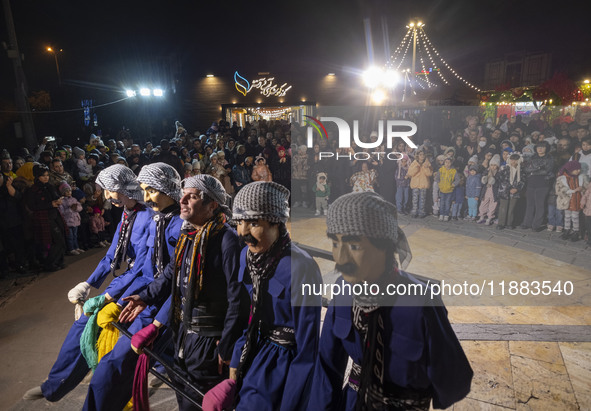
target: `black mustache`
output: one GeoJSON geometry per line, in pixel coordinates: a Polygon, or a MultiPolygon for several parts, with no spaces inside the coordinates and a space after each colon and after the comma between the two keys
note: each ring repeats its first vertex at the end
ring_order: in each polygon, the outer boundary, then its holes
{"type": "Polygon", "coordinates": [[[153,208],[155,207],[153,206],[158,206],[156,205],[158,204],[152,201],[149,201],[145,203],[148,207],[153,208]]]}
{"type": "Polygon", "coordinates": [[[121,205],[122,203],[122,201],[114,199],[109,199],[110,202],[115,205],[121,205]]]}
{"type": "Polygon", "coordinates": [[[254,246],[255,246],[258,244],[258,240],[254,238],[251,234],[246,234],[248,235],[239,235],[239,241],[243,243],[248,243],[254,246]]]}
{"type": "Polygon", "coordinates": [[[343,265],[337,264],[335,266],[335,270],[343,274],[352,274],[357,270],[357,266],[353,263],[348,263],[343,265]]]}

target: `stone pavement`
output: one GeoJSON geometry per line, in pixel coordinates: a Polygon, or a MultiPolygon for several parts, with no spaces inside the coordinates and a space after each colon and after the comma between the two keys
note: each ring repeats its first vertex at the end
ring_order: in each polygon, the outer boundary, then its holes
{"type": "MultiPolygon", "coordinates": [[[[558,239],[556,233],[519,230],[501,230],[465,221],[440,222],[432,216],[417,220],[400,215],[400,223],[407,235],[414,255],[409,271],[430,278],[454,282],[509,279],[570,280],[577,291],[570,297],[548,297],[523,306],[523,301],[481,298],[464,301],[445,298],[451,322],[471,363],[475,373],[471,391],[467,398],[454,406],[453,410],[550,410],[591,409],[591,271],[590,248],[582,241],[573,243],[558,239]]],[[[101,249],[79,257],[69,257],[71,263],[67,269],[28,280],[0,309],[0,387],[1,409],[22,410],[54,409],[59,410],[79,410],[88,386],[82,384],[57,404],[42,400],[28,402],[19,400],[24,392],[45,378],[72,321],[72,307],[65,297],[68,290],[78,282],[84,280],[102,256],[101,249]]],[[[330,251],[323,217],[314,217],[311,210],[296,209],[291,226],[293,241],[330,251]]],[[[177,408],[173,392],[167,388],[158,388],[151,397],[152,410],[172,410],[177,408]]],[[[317,259],[324,277],[327,281],[335,264],[328,260],[317,259]]]]}

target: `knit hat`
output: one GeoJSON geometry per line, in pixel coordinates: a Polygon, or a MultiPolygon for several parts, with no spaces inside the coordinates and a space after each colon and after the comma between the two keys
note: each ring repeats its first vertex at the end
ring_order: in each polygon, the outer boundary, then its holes
{"type": "Polygon", "coordinates": [[[124,165],[119,164],[115,164],[101,171],[96,178],[96,183],[102,188],[111,191],[121,193],[132,199],[139,201],[143,201],[143,194],[136,177],[133,171],[124,165]]]}
{"type": "MultiPolygon", "coordinates": [[[[181,197],[181,189],[180,185],[181,179],[174,167],[162,162],[158,162],[143,166],[141,169],[137,178],[138,182],[145,184],[165,194],[177,202],[179,202],[181,197]]],[[[186,163],[190,167],[192,167],[190,163],[186,163]]]]}
{"type": "Polygon", "coordinates": [[[474,164],[478,164],[478,157],[477,155],[473,155],[473,156],[469,158],[468,163],[471,162],[476,163],[474,164]]]}
{"type": "Polygon", "coordinates": [[[563,174],[565,172],[569,174],[569,175],[573,173],[574,171],[582,169],[581,168],[581,164],[576,160],[571,160],[564,164],[561,169],[559,173],[559,174],[563,174]]]}
{"type": "Polygon", "coordinates": [[[497,154],[495,154],[492,158],[489,163],[489,165],[493,165],[494,164],[498,166],[500,166],[500,156],[497,154]]]}
{"type": "Polygon", "coordinates": [[[475,170],[473,171],[478,171],[478,166],[476,165],[470,165],[469,167],[469,171],[475,170]]]}
{"type": "Polygon", "coordinates": [[[95,206],[91,209],[93,210],[93,214],[100,214],[101,212],[100,208],[96,206],[95,206]]]}
{"type": "Polygon", "coordinates": [[[11,157],[9,151],[5,149],[4,148],[1,152],[0,157],[1,160],[7,159],[11,159],[11,157]]]}
{"type": "Polygon", "coordinates": [[[355,235],[378,239],[387,239],[392,241],[399,256],[402,268],[406,268],[412,257],[408,243],[405,235],[398,225],[397,218],[397,210],[395,205],[387,201],[375,192],[357,192],[343,195],[335,200],[329,207],[327,218],[327,234],[340,234],[355,235]]]}
{"type": "Polygon", "coordinates": [[[247,184],[239,191],[234,200],[233,207],[233,220],[251,220],[262,219],[273,223],[286,222],[289,217],[289,205],[288,201],[290,194],[289,190],[278,183],[260,181],[247,184]]]}
{"type": "Polygon", "coordinates": [[[59,186],[59,191],[62,196],[65,192],[69,191],[73,191],[72,190],[70,186],[67,182],[63,181],[59,186]]]}
{"type": "Polygon", "coordinates": [[[81,155],[85,155],[85,151],[82,149],[76,146],[72,149],[73,154],[76,159],[81,155]]]}
{"type": "Polygon", "coordinates": [[[181,181],[181,189],[190,188],[195,188],[204,193],[215,201],[221,206],[226,204],[226,200],[228,196],[221,182],[212,176],[205,174],[201,174],[195,176],[189,177],[181,181]]]}

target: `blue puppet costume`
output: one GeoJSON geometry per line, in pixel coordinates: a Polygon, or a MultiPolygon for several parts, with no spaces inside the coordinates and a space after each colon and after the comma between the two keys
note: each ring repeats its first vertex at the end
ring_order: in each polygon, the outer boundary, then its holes
{"type": "Polygon", "coordinates": [[[223,401],[236,402],[236,410],[308,410],[308,402],[318,345],[321,303],[320,296],[302,296],[300,289],[302,283],[318,284],[322,282],[319,269],[315,261],[306,253],[293,244],[285,226],[289,213],[288,202],[289,192],[285,187],[273,182],[256,182],[244,186],[235,198],[233,208],[233,218],[238,224],[238,233],[247,245],[242,251],[239,277],[251,296],[251,319],[248,327],[236,344],[231,364],[231,380],[225,381],[206,394],[203,404],[205,411],[220,399],[217,393],[230,384],[233,390],[223,401]]]}
{"type": "MultiPolygon", "coordinates": [[[[171,315],[170,328],[173,334],[174,348],[174,364],[179,372],[189,378],[194,385],[205,391],[227,376],[227,367],[222,367],[231,360],[234,345],[246,323],[248,312],[248,297],[238,280],[239,268],[239,245],[237,233],[225,222],[230,210],[225,205],[227,194],[219,181],[210,175],[198,175],[183,180],[183,195],[180,202],[183,223],[174,255],[162,274],[152,282],[140,294],[129,297],[131,307],[139,302],[158,305],[171,296],[171,315]],[[220,375],[219,368],[224,369],[220,375]]],[[[176,395],[180,410],[192,410],[197,408],[182,396],[176,395]]],[[[179,387],[183,384],[173,376],[169,374],[179,387]]],[[[186,393],[200,400],[188,388],[186,393]]]]}
{"type": "MultiPolygon", "coordinates": [[[[142,263],[146,258],[148,250],[146,246],[148,231],[153,212],[138,202],[143,196],[135,175],[129,168],[121,165],[114,165],[100,172],[95,182],[104,189],[106,198],[112,201],[114,205],[125,208],[109,249],[87,281],[79,284],[68,293],[69,300],[74,303],[83,302],[89,295],[90,287],[99,288],[111,273],[115,277],[103,293],[107,300],[116,301],[141,272],[142,263]],[[126,270],[118,275],[117,270],[126,263],[126,270]]],[[[89,371],[89,367],[80,350],[80,338],[89,319],[85,314],[73,323],[46,381],[40,387],[36,387],[28,391],[23,398],[28,399],[37,399],[43,397],[50,401],[58,401],[78,385],[89,371]]]]}
{"type": "MultiPolygon", "coordinates": [[[[127,303],[122,298],[138,293],[144,289],[156,278],[160,276],[174,255],[174,250],[180,233],[182,222],[180,215],[179,201],[181,196],[180,177],[174,168],[164,163],[154,163],[143,166],[137,178],[144,191],[144,201],[156,211],[149,227],[149,235],[147,241],[148,251],[141,274],[129,286],[117,303],[123,306],[127,303]]],[[[138,357],[131,347],[129,339],[120,338],[113,349],[101,359],[93,375],[84,407],[85,410],[122,410],[131,397],[135,369],[138,357]]],[[[158,306],[153,305],[142,311],[129,327],[128,331],[133,334],[140,330],[155,320],[164,325],[168,324],[170,303],[170,297],[159,312],[158,306]]],[[[159,337],[154,346],[163,348],[170,340],[170,333],[163,333],[159,337]]]]}
{"type": "MultiPolygon", "coordinates": [[[[434,408],[446,408],[465,397],[469,392],[473,372],[447,318],[447,311],[440,300],[432,300],[427,296],[414,296],[409,294],[391,298],[371,295],[336,295],[329,306],[323,326],[310,401],[316,410],[428,410],[432,400],[434,408]],[[354,361],[348,381],[344,379],[349,356],[354,361]]],[[[397,226],[395,206],[373,193],[352,193],[340,197],[330,206],[327,219],[328,235],[332,240],[336,267],[343,275],[337,282],[341,285],[364,282],[379,285],[383,292],[389,284],[423,284],[411,275],[398,270],[393,252],[398,253],[403,265],[410,260],[410,251],[404,234],[397,226]],[[370,270],[381,265],[381,269],[370,270]]]]}

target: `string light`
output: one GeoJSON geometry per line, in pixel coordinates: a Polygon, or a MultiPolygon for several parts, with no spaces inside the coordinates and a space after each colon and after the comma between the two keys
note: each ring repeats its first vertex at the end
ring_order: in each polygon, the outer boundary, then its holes
{"type": "Polygon", "coordinates": [[[427,35],[421,27],[420,31],[424,34],[424,38],[433,50],[437,56],[445,66],[448,70],[450,70],[455,77],[463,82],[470,87],[480,92],[482,90],[470,83],[461,76],[454,71],[440,55],[437,51],[436,49],[431,42],[427,35]]]}
{"type": "MultiPolygon", "coordinates": [[[[391,59],[384,65],[388,68],[394,68],[399,71],[405,71],[400,69],[404,62],[414,38],[416,38],[416,49],[422,69],[421,73],[425,74],[424,78],[418,77],[413,73],[416,82],[422,88],[426,88],[436,87],[437,85],[433,80],[433,78],[429,78],[428,73],[435,71],[442,82],[447,85],[450,84],[443,72],[442,68],[446,69],[458,80],[465,85],[479,92],[483,91],[468,81],[456,72],[442,57],[432,43],[424,30],[424,24],[420,22],[414,23],[407,25],[408,30],[402,40],[392,54],[391,59]],[[424,53],[426,53],[432,66],[432,71],[426,71],[424,53]]],[[[405,73],[405,81],[411,81],[409,75],[405,73]]],[[[412,89],[412,81],[410,86],[412,89]]]]}
{"type": "Polygon", "coordinates": [[[262,117],[277,118],[281,117],[292,110],[289,107],[287,108],[274,109],[258,108],[249,108],[249,111],[253,114],[258,115],[262,117]]]}

